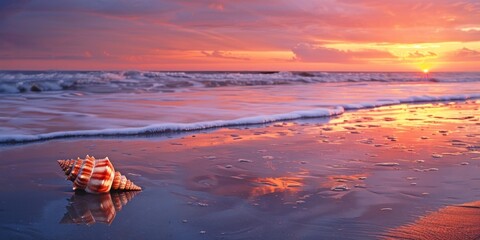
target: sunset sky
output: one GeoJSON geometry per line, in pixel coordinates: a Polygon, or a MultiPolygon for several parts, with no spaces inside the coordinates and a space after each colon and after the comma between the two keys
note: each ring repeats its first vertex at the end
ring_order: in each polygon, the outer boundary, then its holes
{"type": "Polygon", "coordinates": [[[480,71],[480,0],[266,0],[262,1],[248,0],[59,0],[0,0],[0,69],[61,70],[305,70],[332,71],[420,71],[427,68],[433,71],[480,71]]]}

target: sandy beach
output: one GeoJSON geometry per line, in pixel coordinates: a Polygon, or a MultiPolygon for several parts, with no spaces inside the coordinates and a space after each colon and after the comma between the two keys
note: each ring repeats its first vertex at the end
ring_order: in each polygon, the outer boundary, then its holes
{"type": "Polygon", "coordinates": [[[479,192],[480,124],[478,114],[480,100],[470,101],[405,104],[346,112],[339,116],[275,122],[270,124],[243,126],[178,133],[171,133],[134,137],[74,138],[1,146],[2,165],[0,175],[3,188],[0,192],[1,205],[0,214],[0,239],[58,239],[111,238],[168,239],[339,239],[406,238],[412,239],[437,238],[448,235],[450,239],[465,239],[479,237],[480,230],[477,223],[479,192]],[[88,154],[101,158],[108,156],[119,170],[144,190],[135,194],[112,194],[92,196],[74,192],[55,160],[82,157],[88,154]]]}

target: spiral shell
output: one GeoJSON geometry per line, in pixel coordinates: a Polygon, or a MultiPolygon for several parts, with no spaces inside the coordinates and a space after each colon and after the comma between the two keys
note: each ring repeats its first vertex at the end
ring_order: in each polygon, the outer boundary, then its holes
{"type": "Polygon", "coordinates": [[[115,170],[108,157],[103,159],[96,159],[87,155],[85,159],[69,160],[57,160],[60,166],[67,176],[67,180],[73,181],[73,190],[84,190],[90,193],[105,193],[111,190],[128,191],[138,191],[142,188],[136,185],[119,172],[115,170]]]}

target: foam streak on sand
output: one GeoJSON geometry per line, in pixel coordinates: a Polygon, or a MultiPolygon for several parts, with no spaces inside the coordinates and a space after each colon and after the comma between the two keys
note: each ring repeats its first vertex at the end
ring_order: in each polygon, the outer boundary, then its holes
{"type": "Polygon", "coordinates": [[[156,124],[144,127],[134,128],[113,129],[93,130],[69,131],[55,132],[43,134],[31,135],[8,135],[0,137],[0,143],[12,143],[29,142],[54,139],[78,137],[127,136],[153,134],[171,132],[189,131],[231,126],[248,125],[269,123],[278,121],[299,119],[304,118],[313,118],[334,116],[342,114],[344,110],[341,106],[333,109],[317,109],[306,111],[296,111],[284,114],[266,115],[242,118],[233,120],[224,120],[210,121],[191,123],[168,123],[156,124]]]}
{"type": "Polygon", "coordinates": [[[461,94],[457,95],[437,96],[426,96],[428,95],[420,96],[413,96],[401,99],[385,99],[379,100],[372,102],[367,102],[351,104],[347,104],[341,105],[345,110],[350,110],[370,108],[377,107],[393,105],[409,103],[423,103],[428,102],[451,101],[459,101],[472,99],[476,99],[480,98],[480,94],[461,94]]]}
{"type": "Polygon", "coordinates": [[[297,111],[282,114],[264,115],[228,120],[205,121],[190,123],[165,123],[155,124],[143,127],[93,130],[63,131],[32,135],[24,135],[16,134],[0,136],[0,143],[21,143],[38,141],[55,139],[79,137],[96,137],[119,136],[125,136],[144,135],[171,132],[176,132],[200,130],[213,128],[261,124],[270,123],[278,121],[293,120],[305,118],[314,118],[329,117],[342,114],[346,110],[352,110],[386,106],[398,104],[444,101],[454,101],[480,98],[480,94],[464,94],[460,95],[436,96],[414,96],[401,99],[388,99],[352,104],[345,104],[334,107],[330,109],[324,108],[320,108],[311,110],[297,111]]]}

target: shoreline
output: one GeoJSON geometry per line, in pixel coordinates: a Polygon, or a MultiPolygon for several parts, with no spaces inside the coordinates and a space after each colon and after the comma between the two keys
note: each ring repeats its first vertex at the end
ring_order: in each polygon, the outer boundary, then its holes
{"type": "MultiPolygon", "coordinates": [[[[0,181],[8,183],[0,193],[4,207],[0,213],[1,237],[17,238],[21,232],[25,236],[54,239],[75,235],[83,238],[105,234],[114,237],[139,237],[147,239],[163,238],[169,239],[214,238],[236,239],[241,238],[263,239],[267,237],[292,239],[317,237],[334,238],[341,234],[347,238],[364,239],[382,237],[400,226],[414,222],[418,217],[446,206],[478,201],[478,174],[480,155],[480,121],[476,113],[480,106],[478,99],[464,102],[407,104],[351,111],[329,119],[308,119],[278,122],[256,127],[242,126],[144,138],[75,139],[45,141],[22,145],[0,146],[4,166],[0,171],[0,181]],[[107,225],[99,221],[89,227],[83,225],[57,224],[74,205],[69,205],[67,199],[80,205],[94,207],[105,201],[115,203],[117,196],[98,199],[84,198],[71,191],[71,182],[65,181],[56,159],[83,157],[87,154],[100,158],[108,156],[116,167],[144,189],[126,202],[107,225]],[[56,228],[54,234],[46,229],[56,228]],[[135,231],[124,232],[129,228],[135,231]]],[[[451,222],[453,228],[461,223],[451,222]]]]}
{"type": "Polygon", "coordinates": [[[112,129],[90,130],[81,130],[54,132],[32,135],[12,135],[0,136],[0,145],[3,144],[9,145],[51,140],[60,139],[98,137],[110,137],[139,136],[183,132],[187,132],[214,129],[229,127],[248,126],[273,123],[285,121],[314,118],[327,118],[341,115],[346,111],[360,110],[405,104],[413,104],[438,103],[452,101],[463,101],[480,99],[480,94],[462,94],[460,95],[436,96],[413,96],[401,99],[393,100],[379,100],[372,102],[368,102],[353,104],[346,104],[335,106],[331,108],[322,108],[307,110],[300,110],[282,114],[264,115],[250,117],[246,117],[230,120],[220,120],[186,123],[165,123],[155,124],[143,127],[112,129]]]}

